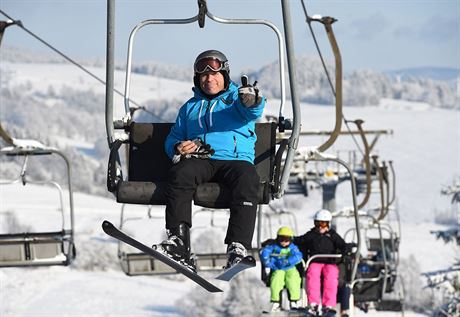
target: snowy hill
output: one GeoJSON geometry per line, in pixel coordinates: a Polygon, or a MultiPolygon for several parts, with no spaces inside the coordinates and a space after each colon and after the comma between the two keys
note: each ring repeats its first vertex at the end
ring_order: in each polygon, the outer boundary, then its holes
{"type": "MultiPolygon", "coordinates": [[[[110,199],[84,194],[80,192],[108,195],[105,186],[107,150],[104,122],[104,86],[72,66],[53,61],[26,63],[15,61],[1,62],[1,122],[15,137],[33,138],[64,150],[72,162],[75,197],[77,259],[71,267],[32,268],[9,268],[0,270],[0,284],[2,288],[0,303],[0,316],[188,316],[196,305],[209,316],[218,315],[215,309],[229,294],[210,296],[197,289],[191,282],[180,277],[127,277],[120,271],[117,261],[117,244],[102,232],[100,226],[103,218],[119,224],[120,206],[110,199]],[[207,301],[199,304],[189,301],[199,296],[207,301]]],[[[460,173],[460,112],[434,107],[425,101],[396,100],[371,90],[366,99],[373,107],[345,107],[344,116],[351,120],[362,118],[365,122],[364,129],[392,129],[394,135],[381,137],[375,149],[382,160],[393,160],[396,169],[397,185],[397,203],[402,219],[402,233],[401,252],[407,268],[418,267],[422,271],[440,269],[453,262],[458,254],[453,247],[436,240],[429,232],[442,228],[434,223],[435,213],[450,209],[450,202],[439,194],[442,185],[449,184],[455,175],[460,173]],[[409,259],[412,254],[417,261],[409,259]]],[[[143,73],[134,75],[131,96],[138,103],[145,106],[157,116],[168,122],[175,117],[178,108],[191,94],[191,83],[148,75],[155,68],[146,68],[143,73]]],[[[23,195],[24,186],[0,188],[0,215],[19,210],[22,202],[45,210],[57,198],[44,187],[30,186],[31,190],[27,195],[23,195]]],[[[299,231],[305,231],[310,225],[312,213],[321,206],[320,193],[313,190],[309,198],[287,197],[279,203],[290,207],[297,216],[299,231]]],[[[334,115],[332,107],[306,103],[302,103],[302,130],[332,129],[334,115]]],[[[135,221],[130,231],[148,244],[157,243],[163,233],[163,209],[159,207],[153,211],[160,219],[135,221]]],[[[247,273],[240,283],[252,293],[259,308],[268,305],[268,290],[259,282],[259,268],[247,273]]],[[[278,115],[275,84],[271,85],[272,71],[264,68],[256,73],[260,78],[261,91],[270,98],[265,115],[278,115]]],[[[315,97],[323,103],[331,103],[324,82],[315,87],[319,72],[305,72],[304,83],[312,89],[302,92],[305,100],[315,97]]],[[[30,165],[31,177],[60,178],[63,172],[54,163],[43,162],[30,165]]],[[[0,165],[1,178],[17,178],[21,165],[10,160],[0,165]]],[[[355,148],[354,141],[344,136],[327,152],[336,153],[355,148]]],[[[349,189],[347,185],[340,185],[336,201],[339,208],[350,206],[349,189]]],[[[19,219],[24,226],[49,225],[53,224],[36,214],[19,219]]],[[[357,82],[372,81],[384,91],[386,86],[377,78],[384,78],[371,72],[362,76],[357,82]]],[[[304,137],[300,141],[299,147],[318,145],[325,139],[321,137],[304,137]]],[[[440,86],[414,84],[411,89],[429,95],[440,86]]],[[[124,73],[118,70],[115,79],[116,89],[123,90],[124,73]]],[[[129,215],[145,217],[145,207],[137,206],[129,215]]],[[[104,70],[98,65],[88,68],[103,79],[104,70]]],[[[115,95],[115,105],[120,114],[123,107],[122,98],[115,95]]],[[[417,287],[411,286],[411,292],[419,293],[423,282],[418,281],[417,287]]],[[[201,218],[194,223],[209,226],[209,219],[201,218]]],[[[399,314],[374,313],[382,317],[399,316],[399,314]]],[[[360,93],[365,93],[369,86],[360,86],[360,93]]],[[[143,113],[142,118],[149,121],[149,114],[143,113]]],[[[409,317],[421,316],[414,313],[405,313],[409,317]]],[[[231,286],[221,284],[228,291],[231,286]]],[[[286,109],[289,118],[289,104],[286,109]]]]}
{"type": "MultiPolygon", "coordinates": [[[[12,135],[18,138],[32,138],[65,151],[73,163],[75,188],[79,191],[108,195],[105,186],[105,171],[108,153],[104,123],[104,86],[75,67],[49,58],[51,63],[39,54],[40,63],[33,62],[33,54],[23,56],[19,54],[6,58],[1,64],[1,122],[12,135]],[[19,63],[24,58],[28,63],[19,63]]],[[[372,72],[359,72],[361,78],[344,85],[344,95],[368,93],[364,98],[374,107],[345,107],[344,114],[348,119],[363,118],[366,128],[394,129],[394,137],[382,139],[378,144],[377,151],[385,150],[382,157],[393,160],[398,167],[398,180],[404,190],[399,196],[403,203],[408,194],[421,199],[411,199],[411,209],[425,219],[432,218],[432,210],[438,208],[437,194],[442,184],[449,183],[455,173],[459,173],[459,112],[434,108],[427,102],[414,102],[377,97],[387,91],[385,77],[372,72]],[[376,96],[374,87],[381,91],[376,96]]],[[[138,120],[174,121],[178,107],[191,96],[191,83],[143,74],[133,74],[131,98],[135,102],[146,107],[155,117],[142,111],[137,112],[138,120]]],[[[299,81],[311,89],[300,90],[304,100],[311,98],[322,103],[327,102],[330,95],[326,82],[321,79],[321,67],[310,58],[301,58],[298,63],[299,68],[310,70],[299,75],[299,81]]],[[[333,110],[329,107],[305,104],[302,108],[303,129],[332,129],[333,110]]],[[[276,67],[273,63],[256,72],[263,94],[269,97],[269,105],[266,114],[278,114],[275,84],[272,80],[276,67]]],[[[404,96],[435,94],[447,98],[436,85],[424,86],[414,83],[404,96]]],[[[115,88],[124,91],[124,71],[115,71],[115,88]]],[[[9,168],[0,168],[1,175],[15,177],[19,171],[19,164],[15,169],[9,164],[9,168]]],[[[123,99],[115,93],[115,113],[118,118],[124,108],[123,99]]],[[[105,78],[103,67],[87,66],[98,78],[105,78]]],[[[51,177],[60,177],[50,166],[42,165],[41,170],[47,170],[51,177]]],[[[302,140],[300,144],[308,144],[311,140],[302,140]]],[[[352,148],[353,144],[348,143],[342,146],[352,148]]]]}
{"type": "Polygon", "coordinates": [[[397,70],[393,70],[385,72],[386,73],[393,76],[398,76],[404,79],[408,77],[421,77],[428,78],[433,80],[452,81],[456,81],[460,76],[460,71],[459,69],[443,67],[420,67],[418,68],[410,68],[397,70]]]}
{"type": "MultiPolygon", "coordinates": [[[[424,102],[436,107],[459,109],[460,105],[459,85],[460,79],[458,75],[449,81],[439,80],[427,77],[421,72],[419,77],[415,72],[408,74],[413,76],[396,77],[386,74],[364,69],[365,70],[355,70],[344,75],[343,82],[343,104],[350,106],[374,106],[378,104],[380,99],[385,98],[418,102],[424,102]]],[[[308,56],[299,56],[296,61],[298,89],[300,101],[317,104],[330,104],[334,103],[329,83],[321,65],[317,58],[308,56]]],[[[248,72],[249,78],[256,78],[268,97],[280,98],[279,83],[272,78],[279,78],[278,63],[274,62],[257,70],[248,72]]],[[[326,63],[330,76],[334,82],[334,64],[326,63]]]]}

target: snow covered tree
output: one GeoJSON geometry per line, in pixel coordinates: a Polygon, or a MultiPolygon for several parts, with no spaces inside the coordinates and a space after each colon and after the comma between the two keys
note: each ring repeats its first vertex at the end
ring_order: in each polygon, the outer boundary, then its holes
{"type": "MultiPolygon", "coordinates": [[[[438,300],[438,304],[431,315],[434,317],[447,317],[460,316],[460,258],[458,258],[458,262],[447,269],[431,272],[424,273],[425,276],[428,282],[428,287],[432,289],[435,296],[438,300]]],[[[460,179],[457,179],[452,185],[445,188],[440,193],[444,195],[452,196],[452,202],[456,207],[456,224],[445,230],[437,231],[433,232],[438,239],[442,239],[445,243],[454,242],[460,247],[460,179]]],[[[458,250],[460,254],[460,248],[458,250]]]]}

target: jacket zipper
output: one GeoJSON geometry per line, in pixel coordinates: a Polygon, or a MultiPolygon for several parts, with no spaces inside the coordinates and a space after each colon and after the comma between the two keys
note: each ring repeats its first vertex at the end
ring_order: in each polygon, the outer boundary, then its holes
{"type": "Polygon", "coordinates": [[[210,101],[208,101],[206,107],[204,118],[205,125],[206,127],[204,135],[203,133],[204,137],[203,136],[204,140],[203,140],[206,145],[206,135],[209,130],[209,128],[208,123],[206,119],[208,112],[210,108],[210,101]]]}

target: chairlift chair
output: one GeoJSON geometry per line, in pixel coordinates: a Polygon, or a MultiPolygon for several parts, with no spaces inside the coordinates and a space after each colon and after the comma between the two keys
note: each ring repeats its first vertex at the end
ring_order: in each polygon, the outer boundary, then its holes
{"type": "MultiPolygon", "coordinates": [[[[198,22],[200,27],[204,27],[206,17],[218,23],[250,25],[255,24],[267,26],[275,33],[278,43],[281,96],[280,115],[284,106],[285,97],[284,60],[284,49],[281,32],[270,22],[258,19],[226,19],[215,16],[207,8],[206,0],[198,0],[199,11],[196,16],[186,19],[152,19],[141,22],[132,30],[129,41],[124,99],[125,103],[125,116],[119,120],[113,120],[113,82],[114,64],[113,39],[114,21],[114,0],[108,0],[107,64],[106,109],[106,128],[110,150],[107,180],[108,190],[114,193],[118,203],[133,204],[165,205],[164,190],[167,180],[168,171],[172,164],[163,149],[164,141],[170,130],[172,123],[142,123],[134,122],[130,115],[130,90],[132,55],[132,50],[135,36],[140,29],[148,25],[188,24],[198,22]],[[123,144],[128,145],[127,164],[127,178],[123,178],[123,170],[118,151],[123,144]]],[[[256,129],[257,141],[255,147],[255,167],[260,177],[259,198],[259,204],[268,204],[273,197],[280,197],[283,193],[290,166],[290,159],[282,167],[280,161],[275,162],[276,142],[276,129],[292,129],[292,136],[289,140],[291,146],[287,148],[288,157],[292,155],[300,127],[298,119],[300,115],[298,101],[294,99],[292,103],[294,119],[290,124],[283,118],[283,123],[256,123],[256,129]]],[[[198,186],[194,198],[194,204],[203,207],[221,209],[230,207],[230,192],[223,184],[215,183],[206,183],[198,186]]],[[[283,8],[285,31],[290,33],[290,17],[287,12],[289,8],[282,2],[283,8]]],[[[287,39],[288,66],[293,64],[294,60],[290,43],[287,39]]],[[[295,95],[295,84],[292,78],[293,66],[290,70],[291,90],[291,95],[295,95]]],[[[197,268],[200,269],[200,254],[197,259],[197,268]]],[[[220,258],[220,255],[210,255],[214,259],[220,258]]],[[[201,255],[202,260],[207,260],[205,255],[201,255]]]]}
{"type": "MultiPolygon", "coordinates": [[[[305,307],[306,299],[306,293],[305,289],[306,285],[306,274],[305,263],[303,259],[301,262],[296,265],[296,269],[297,269],[300,275],[301,279],[301,288],[300,293],[301,297],[299,301],[303,307],[305,307]]],[[[260,261],[261,265],[261,280],[265,285],[266,287],[270,287],[271,276],[272,274],[272,270],[266,267],[262,261],[260,261]]],[[[289,296],[287,288],[283,288],[280,293],[280,307],[285,310],[289,310],[289,296]]],[[[261,243],[261,248],[262,248],[270,244],[274,243],[274,239],[268,239],[261,243]]],[[[258,254],[259,261],[260,259],[260,251],[258,254]]]]}
{"type": "Polygon", "coordinates": [[[36,142],[31,143],[24,140],[16,140],[21,141],[23,146],[13,146],[0,149],[0,155],[8,156],[25,157],[20,179],[2,181],[0,185],[3,186],[15,184],[21,182],[25,185],[28,184],[38,184],[51,185],[57,189],[60,197],[60,208],[62,227],[61,231],[45,232],[28,232],[0,234],[0,267],[50,266],[53,265],[70,265],[76,256],[76,251],[74,241],[74,220],[73,197],[71,182],[71,173],[69,161],[63,153],[53,148],[46,147],[36,142]],[[63,159],[67,168],[67,176],[69,196],[69,223],[65,223],[66,213],[62,197],[63,195],[61,187],[57,182],[51,181],[32,181],[27,179],[25,173],[26,173],[27,161],[29,157],[41,155],[53,155],[54,153],[63,159]]]}
{"type": "Polygon", "coordinates": [[[369,215],[362,215],[372,220],[364,230],[363,230],[368,251],[374,252],[376,254],[371,258],[360,259],[359,264],[357,277],[352,283],[352,295],[355,306],[371,304],[376,310],[395,311],[399,311],[403,312],[404,296],[404,286],[402,280],[399,280],[397,272],[397,245],[396,236],[389,225],[384,223],[369,215]],[[371,238],[371,232],[376,230],[378,234],[378,238],[371,238]],[[398,282],[402,291],[395,289],[398,282]],[[384,238],[384,232],[389,236],[384,238]]]}

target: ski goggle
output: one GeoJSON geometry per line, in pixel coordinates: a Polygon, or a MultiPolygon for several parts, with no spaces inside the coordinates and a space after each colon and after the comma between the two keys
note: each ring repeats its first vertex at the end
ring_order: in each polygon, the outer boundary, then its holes
{"type": "Polygon", "coordinates": [[[206,57],[197,61],[194,66],[194,69],[195,73],[201,74],[207,71],[210,71],[217,72],[229,66],[227,61],[223,62],[215,58],[210,57],[206,57]]]}
{"type": "Polygon", "coordinates": [[[281,242],[286,242],[291,241],[292,238],[289,236],[278,236],[278,240],[281,242]]]}
{"type": "Polygon", "coordinates": [[[327,221],[315,221],[315,225],[318,227],[323,228],[329,227],[329,222],[327,221]]]}

